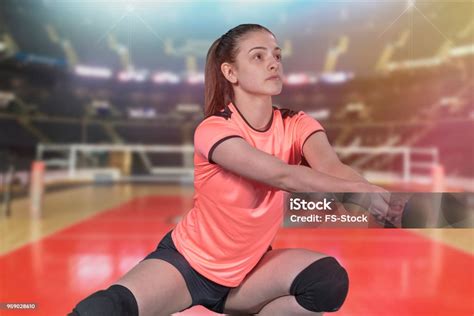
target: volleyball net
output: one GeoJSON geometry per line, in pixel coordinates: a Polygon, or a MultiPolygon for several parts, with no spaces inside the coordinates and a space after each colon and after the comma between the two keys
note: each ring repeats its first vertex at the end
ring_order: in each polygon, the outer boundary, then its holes
{"type": "MultiPolygon", "coordinates": [[[[45,188],[48,184],[79,183],[106,184],[144,182],[169,183],[177,183],[183,185],[191,185],[193,181],[194,169],[193,162],[194,148],[191,144],[179,145],[133,145],[111,144],[39,144],[37,148],[36,159],[33,163],[30,175],[30,210],[33,217],[41,217],[42,199],[45,188]]],[[[402,146],[364,147],[349,146],[351,147],[334,147],[342,161],[358,169],[363,176],[370,181],[400,191],[412,191],[409,186],[404,188],[396,185],[419,183],[424,184],[427,191],[440,192],[444,190],[444,175],[443,168],[439,162],[439,154],[437,148],[418,148],[402,146]]]]}
{"type": "Polygon", "coordinates": [[[52,181],[58,179],[76,181],[108,182],[127,181],[193,181],[193,153],[194,149],[192,145],[151,145],[89,144],[55,145],[40,144],[37,148],[37,161],[42,161],[49,176],[45,174],[45,181],[52,181]]]}
{"type": "MultiPolygon", "coordinates": [[[[38,144],[36,156],[38,162],[44,163],[45,171],[44,176],[47,183],[59,180],[76,181],[105,182],[165,181],[174,182],[193,182],[193,158],[194,148],[191,144],[185,145],[132,145],[110,144],[74,144],[62,145],[38,144]]],[[[378,183],[421,183],[428,184],[436,182],[437,173],[442,172],[442,167],[439,162],[439,153],[437,148],[422,148],[402,146],[365,147],[355,146],[334,148],[341,160],[357,169],[370,181],[378,183]]]]}

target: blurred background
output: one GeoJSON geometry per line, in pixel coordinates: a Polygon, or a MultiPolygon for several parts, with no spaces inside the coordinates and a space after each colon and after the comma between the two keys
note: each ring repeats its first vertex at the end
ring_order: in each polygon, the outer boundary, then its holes
{"type": "Polygon", "coordinates": [[[333,3],[314,1],[278,2],[258,1],[203,2],[129,1],[2,1],[0,26],[0,113],[2,170],[15,166],[15,183],[27,185],[32,162],[35,158],[46,160],[46,179],[74,181],[97,178],[97,173],[79,176],[76,169],[115,167],[120,172],[108,174],[114,179],[158,178],[166,172],[158,167],[185,167],[192,171],[192,150],[187,160],[182,146],[175,152],[166,152],[160,147],[128,151],[99,150],[96,144],[153,145],[192,145],[194,128],[202,119],[205,54],[213,40],[240,23],[255,22],[269,27],[276,35],[283,50],[286,79],[283,93],[274,100],[276,106],[305,111],[322,123],[333,146],[352,148],[339,153],[344,161],[376,180],[432,184],[434,165],[440,166],[450,186],[472,191],[474,119],[473,94],[473,42],[474,32],[472,2],[349,2],[333,3]],[[68,173],[49,172],[63,167],[74,170],[68,173]],[[73,145],[85,145],[72,154],[73,145]],[[60,145],[39,149],[39,144],[60,145]],[[377,152],[357,148],[379,148],[377,152]]]}
{"type": "MultiPolygon", "coordinates": [[[[267,27],[275,34],[283,52],[285,82],[282,94],[274,98],[274,104],[279,107],[305,111],[323,125],[330,141],[343,161],[357,169],[368,179],[393,191],[416,192],[474,192],[474,3],[470,1],[180,1],[2,0],[0,6],[0,257],[3,285],[0,291],[0,302],[31,301],[39,305],[34,314],[63,314],[81,297],[112,282],[143,258],[192,205],[193,132],[203,117],[205,55],[212,42],[232,27],[242,23],[258,23],[267,27]],[[49,292],[38,288],[49,279],[50,270],[61,271],[53,281],[49,292]],[[57,303],[53,293],[64,286],[67,298],[57,303]],[[14,275],[20,265],[24,273],[23,279],[14,275]],[[36,280],[27,290],[19,284],[36,280]]],[[[467,228],[463,233],[444,230],[418,232],[401,237],[407,244],[397,244],[403,264],[393,265],[381,281],[338,312],[345,315],[378,314],[378,308],[360,303],[378,295],[385,315],[387,306],[405,315],[421,315],[407,293],[417,293],[434,312],[472,315],[474,307],[466,298],[473,294],[473,230],[467,228]],[[444,301],[443,264],[427,272],[433,261],[468,266],[471,283],[461,282],[448,290],[468,295],[451,305],[444,301]],[[426,272],[431,289],[411,284],[410,275],[426,272]],[[429,251],[417,264],[409,265],[407,249],[413,253],[429,251]],[[403,282],[389,296],[380,291],[380,284],[397,284],[403,282]],[[413,252],[414,243],[421,248],[413,252]]],[[[308,245],[316,250],[347,258],[348,266],[355,235],[370,239],[374,232],[352,231],[325,233],[326,238],[304,229],[296,234],[296,229],[281,232],[276,239],[276,247],[308,245]],[[340,242],[327,239],[334,233],[340,242]]],[[[387,238],[379,245],[381,253],[370,251],[362,256],[369,262],[376,262],[386,246],[405,232],[379,232],[387,238]]],[[[194,314],[207,313],[199,308],[194,314]]],[[[8,312],[0,307],[0,315],[8,312]]]]}

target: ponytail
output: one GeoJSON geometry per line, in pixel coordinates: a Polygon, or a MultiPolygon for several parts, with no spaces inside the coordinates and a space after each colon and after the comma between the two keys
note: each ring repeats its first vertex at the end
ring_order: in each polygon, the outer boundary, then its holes
{"type": "Polygon", "coordinates": [[[217,56],[217,48],[221,41],[222,37],[214,42],[210,48],[206,57],[205,76],[205,117],[211,116],[224,108],[224,106],[233,100],[233,90],[230,82],[226,80],[220,68],[221,63],[217,56]]]}

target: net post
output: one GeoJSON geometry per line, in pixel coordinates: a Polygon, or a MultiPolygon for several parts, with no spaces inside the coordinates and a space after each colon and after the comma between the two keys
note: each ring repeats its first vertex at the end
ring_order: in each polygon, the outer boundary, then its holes
{"type": "Polygon", "coordinates": [[[36,219],[42,217],[42,208],[44,188],[44,179],[45,163],[42,161],[33,161],[31,169],[30,188],[29,196],[30,204],[30,214],[32,218],[36,219]]]}
{"type": "Polygon", "coordinates": [[[443,165],[439,163],[434,163],[431,172],[433,181],[432,192],[444,192],[445,190],[445,172],[444,167],[443,165]]]}
{"type": "Polygon", "coordinates": [[[410,148],[408,147],[404,147],[403,154],[403,180],[406,184],[407,183],[411,180],[410,173],[411,166],[410,163],[410,148]]]}

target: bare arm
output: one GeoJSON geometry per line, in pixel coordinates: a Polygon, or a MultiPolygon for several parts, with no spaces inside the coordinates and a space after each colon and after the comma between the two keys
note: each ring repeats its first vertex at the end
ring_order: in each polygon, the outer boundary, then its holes
{"type": "Polygon", "coordinates": [[[217,146],[212,153],[212,157],[207,157],[225,169],[247,178],[252,179],[289,192],[377,192],[382,194],[376,195],[371,204],[369,210],[382,222],[387,210],[389,197],[385,194],[385,190],[369,183],[362,178],[363,181],[354,181],[342,179],[305,166],[297,165],[289,165],[277,158],[251,146],[247,142],[241,138],[231,138],[224,141],[217,146]]]}
{"type": "MultiPolygon", "coordinates": [[[[362,184],[362,188],[359,192],[363,192],[372,193],[367,195],[351,194],[344,195],[343,201],[359,205],[368,210],[376,217],[379,222],[383,223],[386,213],[389,209],[390,195],[386,190],[375,185],[371,184],[352,168],[342,163],[333,149],[328,140],[325,133],[319,132],[310,136],[306,141],[303,147],[303,153],[309,165],[314,169],[320,172],[351,181],[357,181],[362,184]]],[[[355,191],[345,191],[348,192],[357,192],[355,191]]]]}
{"type": "Polygon", "coordinates": [[[341,162],[337,163],[335,163],[327,168],[325,171],[328,174],[339,177],[340,178],[353,181],[357,181],[364,182],[368,183],[368,181],[361,175],[355,170],[349,166],[341,162]]]}
{"type": "Polygon", "coordinates": [[[252,179],[289,192],[353,192],[366,190],[363,184],[357,181],[349,181],[323,173],[305,166],[293,165],[289,165],[277,158],[251,146],[244,140],[240,138],[231,138],[218,145],[213,152],[210,159],[224,168],[241,176],[252,179]]]}
{"type": "Polygon", "coordinates": [[[303,153],[306,160],[313,169],[314,169],[332,176],[352,181],[369,183],[368,181],[352,168],[342,163],[330,144],[325,133],[323,132],[317,132],[310,136],[306,141],[303,148],[303,153]]]}

